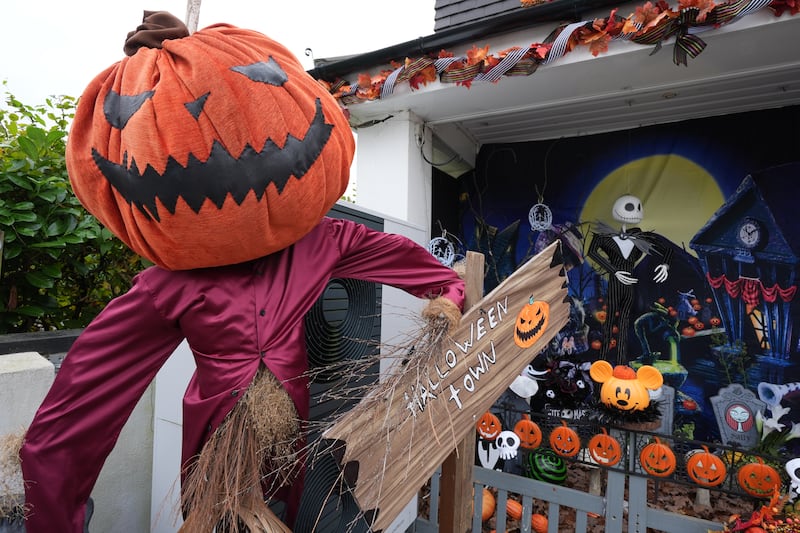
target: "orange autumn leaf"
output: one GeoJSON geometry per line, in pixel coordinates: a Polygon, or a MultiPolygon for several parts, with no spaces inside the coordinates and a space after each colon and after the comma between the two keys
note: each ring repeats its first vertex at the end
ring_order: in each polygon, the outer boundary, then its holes
{"type": "Polygon", "coordinates": [[[482,48],[477,48],[474,44],[471,49],[466,52],[467,60],[467,65],[472,65],[480,63],[485,60],[489,53],[489,44],[482,48]]]}
{"type": "Polygon", "coordinates": [[[420,71],[409,79],[409,84],[412,89],[417,89],[421,86],[427,85],[427,83],[435,81],[437,78],[437,74],[434,65],[430,65],[420,71]]]}
{"type": "Polygon", "coordinates": [[[530,47],[531,50],[535,59],[544,60],[547,56],[552,47],[552,43],[533,43],[530,47]]]}
{"type": "Polygon", "coordinates": [[[599,38],[593,41],[592,41],[589,47],[591,53],[595,57],[601,53],[606,53],[608,50],[608,44],[611,40],[611,36],[604,34],[599,38]]]}
{"type": "Polygon", "coordinates": [[[438,53],[438,58],[445,58],[454,57],[454,54],[451,52],[443,49],[438,53]]]}

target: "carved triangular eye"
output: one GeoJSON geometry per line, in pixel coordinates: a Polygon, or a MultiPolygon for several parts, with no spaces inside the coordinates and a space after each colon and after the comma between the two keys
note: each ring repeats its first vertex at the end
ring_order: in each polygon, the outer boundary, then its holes
{"type": "Polygon", "coordinates": [[[105,97],[103,107],[104,114],[109,124],[118,129],[123,129],[129,120],[141,107],[148,99],[152,98],[154,91],[148,91],[140,93],[136,95],[122,95],[115,91],[111,90],[105,97]]]}
{"type": "Polygon", "coordinates": [[[191,115],[197,120],[199,117],[203,109],[207,99],[210,93],[207,92],[203,95],[197,99],[191,102],[185,103],[184,105],[191,115]]]}
{"type": "Polygon", "coordinates": [[[280,86],[288,81],[288,77],[278,63],[270,56],[268,62],[259,62],[248,65],[237,66],[231,67],[231,70],[243,74],[253,81],[270,84],[276,86],[280,86]]]}

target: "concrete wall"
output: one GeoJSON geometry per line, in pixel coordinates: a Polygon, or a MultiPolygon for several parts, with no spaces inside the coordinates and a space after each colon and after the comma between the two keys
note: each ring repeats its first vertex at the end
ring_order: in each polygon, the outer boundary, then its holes
{"type": "MultiPolygon", "coordinates": [[[[116,446],[107,460],[92,494],[96,506],[91,522],[91,531],[107,533],[149,532],[151,474],[152,466],[154,386],[150,386],[140,401],[122,431],[116,446]]],[[[28,427],[37,409],[52,384],[55,374],[55,367],[48,359],[34,352],[0,355],[0,403],[3,407],[0,411],[0,436],[22,430],[28,427]]]]}

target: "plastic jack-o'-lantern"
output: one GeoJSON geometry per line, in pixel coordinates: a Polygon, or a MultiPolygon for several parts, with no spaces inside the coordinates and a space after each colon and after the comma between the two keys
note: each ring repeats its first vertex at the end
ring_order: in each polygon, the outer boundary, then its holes
{"type": "Polygon", "coordinates": [[[602,433],[593,436],[589,441],[587,445],[588,452],[594,461],[603,466],[615,466],[621,459],[622,455],[621,446],[618,440],[609,434],[605,427],[601,428],[602,433]]]}
{"type": "Polygon", "coordinates": [[[779,490],[781,485],[781,479],[779,474],[776,469],[771,466],[764,463],[763,459],[756,457],[756,461],[751,463],[746,464],[740,467],[737,474],[737,481],[744,491],[753,496],[760,498],[767,498],[772,497],[776,490],[779,490]]]}
{"type": "Polygon", "coordinates": [[[529,416],[525,414],[522,419],[515,424],[514,433],[520,438],[520,447],[531,450],[538,448],[542,441],[542,432],[539,426],[531,420],[529,416]]]}
{"type": "MultiPolygon", "coordinates": [[[[189,36],[184,28],[161,42],[126,46],[131,54],[93,79],[81,96],[68,141],[66,161],[74,191],[84,206],[134,251],[166,269],[178,270],[246,262],[286,247],[308,234],[346,190],[355,143],[347,119],[328,91],[307,74],[297,59],[282,45],[257,32],[222,24],[205,28],[189,36]]],[[[148,13],[144,23],[161,23],[170,14],[148,13]]]]}
{"type": "Polygon", "coordinates": [[[553,429],[549,437],[549,442],[552,449],[558,454],[567,457],[574,457],[580,451],[581,445],[580,439],[576,431],[568,426],[566,421],[561,420],[562,425],[553,429]]]}
{"type": "Polygon", "coordinates": [[[646,409],[650,404],[650,396],[648,390],[655,390],[663,386],[663,376],[656,368],[649,365],[643,365],[636,371],[625,365],[618,365],[614,368],[605,359],[593,362],[590,368],[590,375],[593,380],[602,384],[600,391],[600,401],[605,405],[624,411],[640,411],[646,409]]]}
{"type": "Polygon", "coordinates": [[[702,450],[698,449],[693,451],[686,461],[686,470],[689,477],[699,485],[707,487],[712,487],[720,485],[725,479],[727,475],[727,468],[722,458],[714,454],[710,453],[708,447],[703,445],[702,450]]]}
{"type": "Polygon", "coordinates": [[[664,443],[656,436],[653,442],[646,445],[640,452],[640,463],[643,470],[649,474],[658,477],[666,477],[672,474],[676,468],[676,457],[668,444],[664,443]]]}
{"type": "Polygon", "coordinates": [[[492,441],[496,439],[502,431],[501,422],[497,416],[492,413],[487,411],[478,420],[476,424],[476,429],[479,435],[482,439],[492,441]]]}
{"type": "Polygon", "coordinates": [[[548,302],[542,301],[537,301],[531,296],[528,303],[524,305],[517,317],[517,321],[514,333],[514,339],[516,344],[522,348],[529,348],[541,337],[546,329],[549,319],[550,311],[548,302]]]}

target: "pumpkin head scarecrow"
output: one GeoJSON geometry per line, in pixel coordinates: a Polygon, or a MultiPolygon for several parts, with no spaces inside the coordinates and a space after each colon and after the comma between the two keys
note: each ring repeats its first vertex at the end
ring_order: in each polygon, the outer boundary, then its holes
{"type": "Polygon", "coordinates": [[[76,340],[25,437],[21,455],[26,487],[28,533],[83,531],[85,505],[102,466],[130,412],[174,349],[185,339],[193,353],[197,368],[185,392],[183,410],[182,487],[183,531],[211,531],[222,522],[227,530],[280,531],[293,524],[303,484],[303,422],[309,415],[308,371],[303,319],[332,278],[352,278],[392,285],[429,302],[422,315],[443,329],[458,322],[464,296],[464,282],[419,245],[401,236],[382,233],[349,221],[324,216],[346,187],[354,146],[351,130],[338,105],[283,46],[256,32],[218,24],[189,35],[183,23],[165,12],[145,13],[144,23],[129,35],[125,48],[128,56],[93,79],[80,99],[67,148],[68,173],[82,203],[131,248],[156,264],[137,275],[127,293],[112,301],[76,340]],[[271,497],[287,503],[281,522],[264,503],[271,497]]]}

